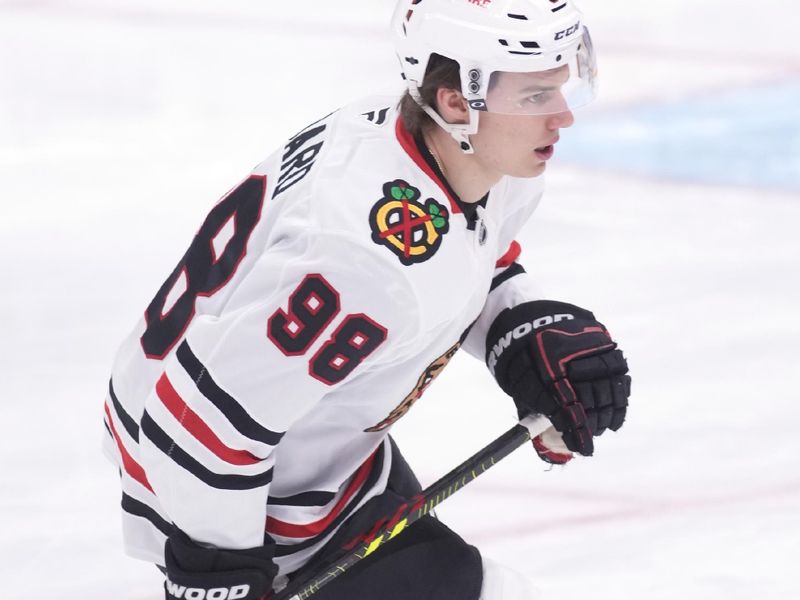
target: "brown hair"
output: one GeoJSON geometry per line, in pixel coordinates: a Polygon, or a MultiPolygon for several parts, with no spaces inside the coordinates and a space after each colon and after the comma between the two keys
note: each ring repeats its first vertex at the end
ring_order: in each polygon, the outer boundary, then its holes
{"type": "MultiPolygon", "coordinates": [[[[436,99],[437,92],[441,87],[461,91],[461,85],[459,65],[456,61],[437,54],[432,54],[424,76],[423,82],[419,89],[420,95],[426,104],[438,110],[436,99]]],[[[435,123],[406,90],[399,103],[399,109],[405,128],[411,135],[418,137],[422,135],[423,131],[435,123]]]]}

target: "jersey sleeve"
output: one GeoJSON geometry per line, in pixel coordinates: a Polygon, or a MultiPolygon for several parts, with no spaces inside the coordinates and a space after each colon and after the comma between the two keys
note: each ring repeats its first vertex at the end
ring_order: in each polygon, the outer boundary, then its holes
{"type": "Polygon", "coordinates": [[[486,336],[492,324],[499,313],[505,309],[513,307],[525,302],[540,299],[542,295],[541,291],[533,279],[518,261],[522,249],[518,242],[513,241],[504,255],[497,260],[489,293],[483,308],[478,318],[473,325],[462,346],[469,353],[482,361],[486,359],[486,336]]]}
{"type": "Polygon", "coordinates": [[[410,286],[395,267],[346,237],[321,233],[302,236],[307,247],[300,249],[291,243],[278,243],[262,255],[218,316],[197,315],[171,357],[164,362],[163,372],[145,402],[141,425],[141,457],[150,485],[173,523],[196,541],[227,549],[251,548],[264,544],[267,501],[278,449],[284,434],[330,392],[411,350],[417,335],[416,299],[410,286]]]}
{"type": "Polygon", "coordinates": [[[471,328],[462,346],[468,353],[484,362],[486,358],[486,336],[495,319],[504,309],[542,298],[542,292],[531,275],[527,273],[519,261],[522,249],[520,244],[515,240],[524,224],[528,221],[539,205],[543,196],[543,182],[541,178],[527,178],[521,179],[509,178],[500,203],[501,208],[509,207],[507,212],[500,220],[500,240],[505,240],[498,248],[500,254],[497,259],[490,289],[480,315],[471,328]]]}

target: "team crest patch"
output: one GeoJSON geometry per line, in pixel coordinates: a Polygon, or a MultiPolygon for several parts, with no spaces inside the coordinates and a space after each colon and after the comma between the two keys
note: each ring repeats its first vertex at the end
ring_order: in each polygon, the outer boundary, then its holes
{"type": "Polygon", "coordinates": [[[442,238],[449,230],[449,211],[431,197],[422,203],[420,191],[403,180],[396,180],[383,185],[384,196],[372,209],[369,217],[373,241],[389,249],[399,258],[401,263],[408,266],[428,260],[435,254],[441,244],[442,238]]]}
{"type": "Polygon", "coordinates": [[[458,342],[450,348],[429,365],[419,377],[416,384],[412,390],[394,410],[381,422],[363,431],[367,432],[379,432],[384,430],[389,427],[406,414],[417,400],[421,397],[429,386],[445,368],[461,346],[461,342],[458,342]]]}

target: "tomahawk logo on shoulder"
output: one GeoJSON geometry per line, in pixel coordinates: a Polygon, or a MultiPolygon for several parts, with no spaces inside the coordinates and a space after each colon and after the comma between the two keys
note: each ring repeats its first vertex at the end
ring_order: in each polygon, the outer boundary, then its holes
{"type": "Polygon", "coordinates": [[[234,586],[227,588],[214,588],[210,589],[194,588],[189,588],[174,583],[167,578],[165,585],[169,598],[174,598],[178,600],[241,600],[247,597],[250,592],[250,586],[246,584],[234,586]]]}
{"type": "Polygon", "coordinates": [[[575,317],[571,314],[556,314],[556,315],[540,317],[531,322],[521,324],[501,337],[492,349],[487,362],[490,371],[494,376],[496,364],[503,353],[510,345],[512,341],[523,337],[529,334],[533,330],[563,321],[574,320],[575,317]]]}

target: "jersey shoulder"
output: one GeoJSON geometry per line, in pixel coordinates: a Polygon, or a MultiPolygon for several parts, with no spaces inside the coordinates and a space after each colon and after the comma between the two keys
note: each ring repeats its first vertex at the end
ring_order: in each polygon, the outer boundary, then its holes
{"type": "Polygon", "coordinates": [[[287,140],[267,158],[255,167],[253,174],[267,176],[270,184],[269,198],[273,201],[288,195],[298,197],[307,193],[316,180],[332,169],[340,169],[351,153],[369,138],[380,137],[386,126],[394,121],[396,112],[392,97],[375,96],[362,99],[335,111],[309,124],[287,140]]]}
{"type": "MultiPolygon", "coordinates": [[[[420,246],[419,252],[430,251],[440,235],[450,209],[443,200],[432,201],[442,193],[409,155],[398,136],[397,98],[375,96],[360,100],[311,125],[289,140],[280,153],[258,167],[268,181],[266,210],[272,212],[275,231],[281,238],[302,237],[313,231],[350,240],[368,254],[387,255],[379,246],[384,245],[386,230],[398,225],[392,221],[400,216],[392,207],[399,202],[412,212],[408,220],[421,218],[435,221],[439,228],[429,233],[427,245],[420,246]],[[429,214],[426,201],[440,217],[429,214]]],[[[407,263],[413,262],[415,249],[411,249],[409,256],[398,257],[407,263]]]]}

